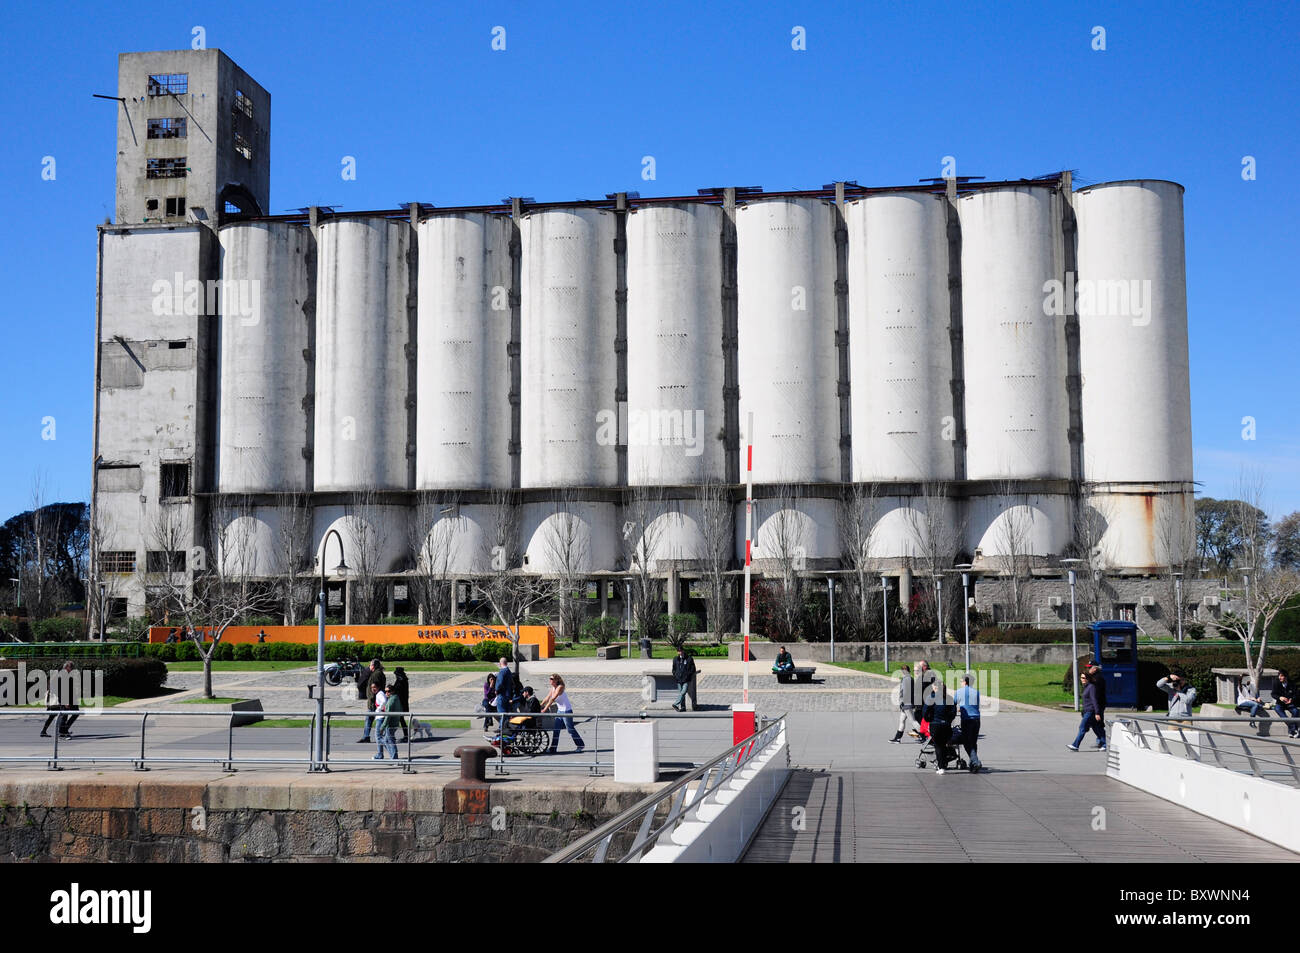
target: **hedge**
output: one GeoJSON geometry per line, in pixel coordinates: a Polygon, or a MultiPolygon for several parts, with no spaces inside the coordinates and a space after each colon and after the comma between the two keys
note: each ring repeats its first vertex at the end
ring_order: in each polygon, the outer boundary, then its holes
{"type": "MultiPolygon", "coordinates": [[[[133,698],[153,697],[158,694],[167,677],[167,668],[161,660],[154,658],[101,658],[75,663],[78,671],[104,671],[104,694],[133,698]]],[[[41,670],[47,672],[55,671],[61,667],[65,660],[58,658],[35,658],[21,661],[27,671],[41,670]]],[[[0,668],[16,669],[19,661],[0,661],[0,668]]]]}
{"type": "Polygon", "coordinates": [[[607,616],[588,619],[581,624],[580,633],[582,639],[593,642],[598,646],[606,646],[618,639],[621,633],[621,619],[613,616],[607,616]]]}
{"type": "Polygon", "coordinates": [[[86,636],[86,623],[81,619],[66,617],[52,617],[29,622],[32,641],[45,642],[59,642],[84,640],[86,636]]]}
{"type": "MultiPolygon", "coordinates": [[[[971,641],[981,644],[1047,644],[1068,643],[1072,641],[1071,630],[1067,628],[1063,629],[1015,628],[1002,629],[996,626],[989,626],[979,630],[971,641]]],[[[1092,637],[1091,631],[1086,626],[1080,626],[1076,631],[1079,643],[1091,645],[1092,637]]]]}

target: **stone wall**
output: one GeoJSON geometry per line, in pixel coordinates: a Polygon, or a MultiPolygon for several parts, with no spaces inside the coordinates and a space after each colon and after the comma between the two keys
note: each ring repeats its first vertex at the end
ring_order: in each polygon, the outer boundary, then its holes
{"type": "MultiPolygon", "coordinates": [[[[1169,578],[1153,576],[1106,576],[1096,583],[1080,571],[1076,583],[1076,617],[1079,621],[1117,618],[1115,607],[1126,604],[1134,607],[1134,620],[1147,636],[1171,635],[1177,628],[1175,591],[1169,578]],[[1142,605],[1143,597],[1151,598],[1153,605],[1142,605]]],[[[1021,601],[1027,618],[1014,620],[1012,587],[1008,578],[984,577],[976,580],[973,593],[974,609],[995,615],[999,621],[1040,622],[1043,627],[1068,628],[1070,619],[1070,588],[1067,580],[1060,578],[1035,578],[1021,581],[1021,601]],[[1049,605],[1052,598],[1060,599],[1060,606],[1049,605]]],[[[1183,622],[1199,621],[1209,625],[1217,619],[1223,607],[1205,605],[1205,596],[1218,597],[1220,590],[1218,579],[1184,579],[1182,584],[1183,622]]]]}
{"type": "Polygon", "coordinates": [[[254,861],[537,862],[663,786],[620,784],[608,778],[514,777],[484,782],[486,797],[459,797],[450,775],[349,772],[320,777],[276,772],[247,772],[230,775],[189,770],[143,773],[78,770],[58,772],[0,769],[0,861],[97,861],[143,863],[254,861]]]}
{"type": "MultiPolygon", "coordinates": [[[[1069,665],[1071,658],[1070,643],[1058,644],[991,645],[972,643],[970,649],[972,663],[1039,663],[1069,665]]],[[[953,666],[965,664],[965,643],[949,643],[941,645],[935,642],[905,643],[890,641],[889,658],[891,664],[912,664],[921,659],[928,659],[933,666],[953,666]]],[[[835,649],[836,661],[882,661],[884,657],[884,642],[836,642],[835,649]]],[[[830,661],[830,643],[787,643],[796,665],[812,664],[830,661]]],[[[778,643],[751,641],[751,657],[769,665],[777,655],[778,643]]],[[[1091,634],[1081,626],[1079,633],[1081,653],[1090,651],[1091,634]]],[[[728,646],[729,660],[743,661],[743,645],[733,643],[728,646]]]]}

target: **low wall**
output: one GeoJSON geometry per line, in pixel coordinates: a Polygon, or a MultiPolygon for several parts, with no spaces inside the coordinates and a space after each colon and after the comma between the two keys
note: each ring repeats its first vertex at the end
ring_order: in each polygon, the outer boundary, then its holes
{"type": "MultiPolygon", "coordinates": [[[[1032,663],[1070,665],[1071,660],[1070,643],[1054,644],[972,644],[969,649],[972,663],[1032,663]]],[[[921,659],[927,659],[932,666],[959,666],[965,663],[965,645],[933,642],[899,643],[890,641],[889,658],[891,664],[914,664],[921,659]]],[[[882,661],[884,657],[884,642],[836,642],[835,651],[837,661],[882,661]]],[[[787,643],[796,664],[830,661],[830,643],[787,643]]],[[[751,654],[757,660],[774,661],[780,643],[750,642],[751,654]]],[[[743,661],[743,644],[729,643],[728,658],[735,661],[743,661]]],[[[1081,653],[1091,652],[1090,637],[1080,636],[1081,653]]]]}
{"type": "Polygon", "coordinates": [[[94,861],[148,863],[260,861],[538,862],[663,786],[618,783],[608,778],[515,777],[485,782],[486,796],[475,798],[455,789],[454,775],[351,772],[309,777],[300,773],[248,772],[231,775],[189,769],[154,773],[76,770],[56,772],[0,770],[0,861],[94,861]]]}
{"type": "Polygon", "coordinates": [[[1128,728],[1116,723],[1110,730],[1110,759],[1107,775],[1120,781],[1293,851],[1300,852],[1300,826],[1294,821],[1300,814],[1300,788],[1145,748],[1128,728]]]}

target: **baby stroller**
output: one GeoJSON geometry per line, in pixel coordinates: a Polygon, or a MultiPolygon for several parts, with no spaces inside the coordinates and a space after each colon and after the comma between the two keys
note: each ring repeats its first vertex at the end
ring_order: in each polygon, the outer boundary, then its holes
{"type": "Polygon", "coordinates": [[[928,716],[921,721],[921,733],[924,741],[916,759],[916,767],[923,768],[932,761],[939,771],[946,770],[951,763],[958,769],[966,769],[968,765],[962,755],[960,744],[960,732],[954,728],[956,705],[928,705],[924,714],[928,716]]]}
{"type": "MultiPolygon", "coordinates": [[[[550,747],[550,735],[553,719],[533,713],[524,713],[507,717],[503,734],[484,736],[493,747],[502,748],[505,755],[539,755],[550,747]]],[[[511,708],[518,711],[517,703],[511,708]]]]}

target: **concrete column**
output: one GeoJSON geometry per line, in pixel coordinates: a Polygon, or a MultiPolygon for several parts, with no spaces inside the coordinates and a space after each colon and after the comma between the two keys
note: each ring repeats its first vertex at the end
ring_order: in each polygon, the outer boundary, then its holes
{"type": "Polygon", "coordinates": [[[600,590],[600,613],[602,620],[608,616],[608,583],[605,579],[601,578],[598,583],[600,590]]]}
{"type": "Polygon", "coordinates": [[[352,625],[352,610],[353,602],[354,582],[349,580],[344,583],[344,625],[352,625]]]}
{"type": "Polygon", "coordinates": [[[425,617],[425,608],[423,603],[420,603],[417,607],[417,624],[424,625],[428,622],[425,617]]]}
{"type": "Polygon", "coordinates": [[[669,614],[677,614],[679,610],[680,582],[677,570],[670,570],[666,583],[667,589],[667,610],[669,614]]]}
{"type": "Polygon", "coordinates": [[[450,622],[454,624],[458,619],[459,600],[460,588],[459,590],[460,579],[452,579],[450,622]]]}
{"type": "Polygon", "coordinates": [[[905,568],[900,571],[898,596],[899,604],[904,612],[910,612],[910,598],[912,591],[912,570],[905,568]]]}
{"type": "Polygon", "coordinates": [[[386,585],[386,599],[387,615],[391,617],[395,614],[395,582],[389,581],[386,585]]]}

